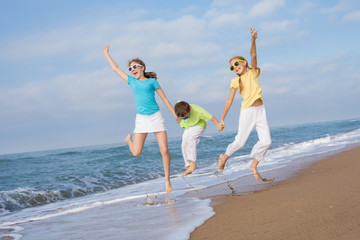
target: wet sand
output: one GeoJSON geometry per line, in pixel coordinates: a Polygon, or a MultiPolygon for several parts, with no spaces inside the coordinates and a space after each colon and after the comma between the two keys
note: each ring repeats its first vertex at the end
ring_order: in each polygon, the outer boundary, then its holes
{"type": "MultiPolygon", "coordinates": [[[[291,178],[286,180],[277,178],[276,182],[269,184],[254,184],[252,193],[235,196],[224,194],[220,197],[213,196],[213,205],[216,215],[208,220],[191,234],[190,240],[205,239],[299,239],[360,239],[360,148],[358,147],[316,162],[301,171],[294,171],[289,175],[295,175],[291,178]]],[[[231,183],[236,192],[236,184],[231,183]]],[[[277,171],[285,171],[290,173],[283,168],[277,171]]],[[[218,188],[225,191],[223,186],[218,188]]],[[[261,165],[258,166],[261,174],[261,165]]],[[[266,173],[261,176],[270,174],[266,173]]]]}

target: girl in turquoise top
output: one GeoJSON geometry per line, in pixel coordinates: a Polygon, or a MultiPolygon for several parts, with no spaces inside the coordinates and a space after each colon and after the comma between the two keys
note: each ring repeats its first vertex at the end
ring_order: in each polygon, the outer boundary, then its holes
{"type": "Polygon", "coordinates": [[[149,132],[153,132],[157,140],[162,157],[165,175],[166,191],[168,194],[172,192],[172,187],[170,181],[170,163],[171,157],[168,151],[167,136],[163,118],[159,109],[159,107],[155,100],[155,92],[157,92],[176,120],[176,116],[173,108],[156,79],[156,73],[150,72],[145,72],[146,67],[143,61],[139,59],[134,59],[129,61],[129,70],[134,77],[128,75],[118,67],[114,60],[111,57],[109,53],[109,46],[106,45],[103,51],[104,54],[112,68],[121,78],[129,84],[134,95],[136,108],[136,120],[133,140],[130,133],[125,139],[125,141],[128,145],[131,152],[134,156],[139,156],[141,153],[147,136],[149,132]]]}

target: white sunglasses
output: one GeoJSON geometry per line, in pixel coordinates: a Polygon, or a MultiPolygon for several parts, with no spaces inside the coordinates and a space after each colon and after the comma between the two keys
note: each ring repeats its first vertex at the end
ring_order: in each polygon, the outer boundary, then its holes
{"type": "Polygon", "coordinates": [[[134,64],[134,65],[129,67],[129,70],[131,73],[132,69],[136,69],[141,66],[143,65],[140,64],[134,64]]]}

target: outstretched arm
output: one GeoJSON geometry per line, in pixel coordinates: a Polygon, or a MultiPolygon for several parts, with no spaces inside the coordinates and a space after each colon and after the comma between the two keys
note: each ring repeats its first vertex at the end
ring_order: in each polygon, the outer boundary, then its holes
{"type": "Polygon", "coordinates": [[[108,61],[110,65],[114,71],[116,73],[123,79],[127,82],[128,82],[128,76],[125,72],[121,70],[112,58],[109,53],[109,47],[110,46],[106,45],[103,50],[103,53],[108,61]]]}
{"type": "Polygon", "coordinates": [[[232,104],[236,93],[236,89],[232,88],[230,88],[230,92],[227,100],[225,104],[222,116],[220,121],[220,125],[224,128],[225,126],[224,121],[227,114],[232,104]]]}
{"type": "Polygon", "coordinates": [[[255,41],[257,37],[257,32],[254,28],[250,28],[251,36],[252,36],[251,43],[250,56],[251,54],[251,65],[249,65],[253,68],[257,68],[257,58],[256,49],[256,45],[255,41]]]}
{"type": "Polygon", "coordinates": [[[178,121],[175,113],[174,109],[167,98],[164,92],[161,88],[157,88],[159,89],[156,89],[156,91],[159,95],[162,100],[166,106],[170,111],[173,115],[174,117],[177,121],[178,123],[181,121],[178,121]]]}

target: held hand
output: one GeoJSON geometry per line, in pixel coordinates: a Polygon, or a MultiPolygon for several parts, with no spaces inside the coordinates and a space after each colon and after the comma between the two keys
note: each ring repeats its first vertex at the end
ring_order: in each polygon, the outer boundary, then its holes
{"type": "Polygon", "coordinates": [[[224,129],[225,125],[220,123],[218,125],[217,123],[217,128],[218,132],[220,132],[224,129]]]}
{"type": "Polygon", "coordinates": [[[226,127],[224,121],[222,119],[219,123],[220,126],[221,124],[222,128],[225,128],[226,127]]]}
{"type": "Polygon", "coordinates": [[[221,132],[224,128],[222,125],[218,124],[217,127],[218,132],[221,132]]]}
{"type": "Polygon", "coordinates": [[[106,55],[109,53],[109,46],[107,45],[106,44],[103,50],[103,54],[106,55]]]}
{"type": "Polygon", "coordinates": [[[253,39],[256,39],[257,37],[257,32],[254,28],[250,28],[251,35],[253,39]]]}

